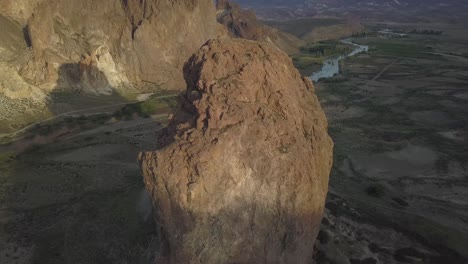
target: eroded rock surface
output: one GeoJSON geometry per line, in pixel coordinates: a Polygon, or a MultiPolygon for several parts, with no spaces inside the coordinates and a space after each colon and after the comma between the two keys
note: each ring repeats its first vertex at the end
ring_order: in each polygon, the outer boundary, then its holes
{"type": "Polygon", "coordinates": [[[185,66],[185,77],[188,86],[186,92],[181,97],[181,108],[174,116],[167,130],[160,138],[161,147],[158,151],[141,153],[140,157],[146,186],[154,202],[156,222],[160,224],[167,243],[166,260],[172,263],[310,263],[313,253],[314,243],[322,216],[328,187],[328,178],[332,162],[332,142],[327,132],[327,121],[314,92],[314,88],[309,79],[301,77],[286,54],[271,45],[237,39],[233,40],[212,40],[202,47],[185,66]]]}
{"type": "MultiPolygon", "coordinates": [[[[42,85],[56,81],[60,65],[73,63],[77,64],[92,57],[99,64],[99,68],[107,77],[118,76],[114,83],[121,85],[129,85],[129,83],[152,83],[167,89],[184,89],[184,82],[182,72],[183,64],[191,54],[209,39],[217,37],[220,27],[216,22],[214,5],[211,0],[190,1],[182,0],[169,1],[145,0],[121,0],[98,1],[92,0],[64,0],[36,1],[27,4],[23,1],[2,0],[1,13],[23,25],[32,51],[30,59],[21,67],[20,72],[25,79],[36,85],[42,85]],[[29,8],[23,9],[23,5],[29,8]]],[[[99,87],[86,86],[84,90],[97,90],[100,94],[99,87]]]]}
{"type": "Polygon", "coordinates": [[[0,119],[0,133],[14,131],[44,117],[56,114],[52,98],[54,94],[82,94],[101,95],[118,94],[124,96],[135,93],[147,93],[162,89],[177,90],[186,89],[183,74],[183,65],[192,54],[209,39],[227,35],[226,30],[216,20],[216,11],[212,0],[49,0],[0,0],[0,68],[3,72],[0,76],[13,76],[0,84],[0,112],[6,113],[0,119]]]}
{"type": "Polygon", "coordinates": [[[299,52],[300,47],[305,44],[302,40],[288,33],[277,30],[264,24],[257,20],[256,14],[251,10],[242,9],[238,4],[227,0],[217,0],[216,3],[217,15],[217,19],[219,23],[225,26],[231,36],[241,38],[263,42],[271,43],[287,53],[291,54],[299,52]]]}

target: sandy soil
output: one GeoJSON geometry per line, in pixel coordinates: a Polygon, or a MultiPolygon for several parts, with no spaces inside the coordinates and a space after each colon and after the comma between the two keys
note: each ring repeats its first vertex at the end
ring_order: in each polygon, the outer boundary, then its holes
{"type": "MultiPolygon", "coordinates": [[[[158,237],[152,219],[151,204],[144,189],[140,169],[136,159],[139,151],[154,148],[156,134],[164,125],[166,114],[148,119],[139,118],[127,121],[108,123],[90,130],[64,135],[52,140],[44,141],[45,145],[35,146],[8,159],[0,159],[0,263],[150,263],[157,251],[158,237]]],[[[4,149],[0,156],[12,155],[13,149],[4,149]]]]}

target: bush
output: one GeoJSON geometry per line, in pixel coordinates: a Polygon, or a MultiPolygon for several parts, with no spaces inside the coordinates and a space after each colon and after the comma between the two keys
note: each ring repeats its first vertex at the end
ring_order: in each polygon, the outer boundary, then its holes
{"type": "Polygon", "coordinates": [[[49,125],[44,125],[40,127],[39,126],[38,134],[44,136],[49,135],[53,130],[51,126],[49,125]]]}
{"type": "Polygon", "coordinates": [[[384,186],[379,184],[375,184],[377,185],[372,185],[366,188],[366,193],[370,196],[378,198],[385,196],[386,190],[384,186]]]}
{"type": "Polygon", "coordinates": [[[14,160],[15,158],[16,160],[16,154],[14,153],[3,153],[1,154],[0,155],[0,164],[6,163],[14,160]]]}

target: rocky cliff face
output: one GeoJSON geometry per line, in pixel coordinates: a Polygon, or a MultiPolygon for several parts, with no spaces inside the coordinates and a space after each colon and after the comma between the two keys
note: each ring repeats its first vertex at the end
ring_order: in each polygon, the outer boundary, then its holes
{"type": "Polygon", "coordinates": [[[28,20],[33,13],[38,4],[46,0],[0,0],[0,14],[1,14],[16,21],[23,27],[27,25],[28,20]]]}
{"type": "Polygon", "coordinates": [[[254,12],[250,10],[243,10],[238,4],[225,0],[217,0],[216,5],[218,22],[225,26],[228,30],[231,36],[246,39],[272,43],[284,51],[291,54],[299,52],[299,47],[304,44],[304,42],[291,34],[286,33],[265,25],[258,21],[254,12]]]}
{"type": "Polygon", "coordinates": [[[149,83],[168,89],[184,89],[182,72],[183,62],[206,41],[218,35],[219,27],[216,22],[214,5],[211,0],[190,1],[176,0],[172,1],[140,0],[117,0],[103,1],[87,0],[81,1],[67,0],[36,1],[27,5],[22,2],[3,0],[4,4],[1,8],[3,13],[23,24],[26,19],[25,28],[32,50],[31,56],[27,63],[21,67],[20,73],[27,81],[36,85],[55,84],[58,78],[59,66],[65,64],[76,64],[81,69],[79,78],[84,79],[80,88],[98,93],[109,93],[107,88],[93,87],[86,79],[93,72],[88,72],[81,65],[94,66],[106,75],[113,88],[124,85],[149,83]],[[22,5],[28,6],[23,12],[22,5]]]}
{"type": "Polygon", "coordinates": [[[37,120],[58,113],[50,110],[54,106],[53,94],[58,93],[84,93],[100,95],[151,92],[158,89],[184,90],[185,86],[182,69],[185,61],[202,45],[208,40],[227,34],[222,25],[217,23],[215,7],[212,0],[112,0],[101,1],[91,0],[0,0],[0,76],[4,80],[0,85],[0,112],[5,113],[0,119],[0,133],[14,131],[37,120]]]}
{"type": "Polygon", "coordinates": [[[171,263],[310,263],[316,236],[322,216],[328,185],[328,178],[332,162],[332,142],[327,133],[327,121],[314,93],[314,88],[309,79],[301,77],[286,54],[271,45],[238,39],[234,40],[212,40],[202,47],[185,66],[186,91],[181,97],[181,108],[174,116],[167,130],[160,138],[161,148],[155,152],[147,152],[140,155],[146,186],[153,199],[156,221],[160,224],[168,245],[167,260],[171,263]]]}

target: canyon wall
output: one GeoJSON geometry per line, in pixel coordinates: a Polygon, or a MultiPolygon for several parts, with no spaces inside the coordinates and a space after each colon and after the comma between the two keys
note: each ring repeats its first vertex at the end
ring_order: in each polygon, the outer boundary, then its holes
{"type": "Polygon", "coordinates": [[[150,84],[165,89],[184,89],[182,70],[183,64],[191,54],[209,39],[219,36],[222,32],[216,21],[215,9],[211,0],[188,1],[178,0],[167,1],[145,0],[112,0],[106,1],[84,0],[62,0],[36,1],[26,4],[21,1],[2,0],[1,13],[23,25],[32,51],[24,64],[19,66],[19,71],[28,83],[53,89],[59,78],[67,78],[80,80],[74,88],[99,94],[109,94],[109,87],[101,87],[85,80],[96,75],[96,69],[105,74],[109,80],[109,85],[113,87],[150,84]],[[68,73],[73,76],[59,76],[59,67],[65,64],[75,64],[76,68],[68,73]]]}

